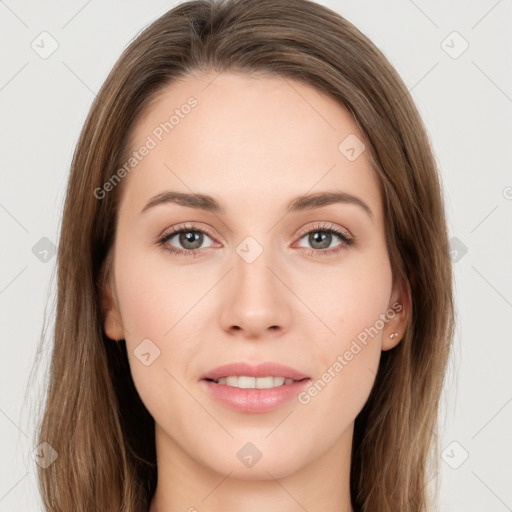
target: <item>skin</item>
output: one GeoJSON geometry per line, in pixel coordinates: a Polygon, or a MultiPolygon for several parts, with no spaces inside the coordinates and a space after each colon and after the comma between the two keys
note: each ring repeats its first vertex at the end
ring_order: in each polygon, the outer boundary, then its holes
{"type": "MultiPolygon", "coordinates": [[[[354,421],[367,400],[377,373],[381,351],[396,347],[405,329],[409,311],[406,291],[394,286],[386,247],[383,203],[377,180],[366,151],[351,162],[337,148],[350,133],[364,139],[348,111],[309,85],[276,77],[260,77],[231,73],[202,73],[172,84],[140,119],[133,132],[133,149],[140,147],[156,127],[193,95],[199,103],[124,179],[114,251],[112,283],[104,289],[105,333],[113,340],[126,339],[131,372],[140,397],[155,420],[159,481],[150,512],[235,510],[242,512],[352,511],[349,489],[350,460],[354,421]],[[252,414],[230,410],[210,397],[200,385],[199,375],[222,364],[241,360],[251,362],[275,361],[295,368],[318,380],[351,345],[354,339],[397,302],[404,306],[307,405],[293,399],[272,412],[252,414]],[[198,257],[171,254],[155,241],[165,230],[186,222],[211,232],[204,237],[198,257]],[[372,209],[373,219],[356,204],[334,204],[307,211],[285,214],[285,204],[300,194],[340,190],[361,198],[372,209]],[[210,194],[224,206],[226,214],[216,214],[168,202],[139,213],[151,197],[166,190],[210,194]],[[309,255],[307,250],[320,252],[323,246],[300,230],[325,233],[317,222],[348,231],[356,242],[348,247],[334,234],[328,247],[342,249],[330,255],[309,255]],[[161,354],[147,367],[133,354],[143,339],[151,339],[161,354]],[[252,236],[264,251],[250,264],[235,251],[247,236],[252,236]],[[249,441],[263,454],[260,460],[249,469],[238,459],[237,452],[249,441]]],[[[185,250],[191,246],[176,236],[166,244],[185,250]]]]}

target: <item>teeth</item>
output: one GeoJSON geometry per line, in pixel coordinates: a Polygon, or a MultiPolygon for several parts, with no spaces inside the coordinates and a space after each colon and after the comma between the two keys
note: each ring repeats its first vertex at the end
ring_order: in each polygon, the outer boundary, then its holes
{"type": "Polygon", "coordinates": [[[219,384],[246,389],[264,389],[292,384],[294,380],[290,378],[280,377],[274,377],[270,376],[264,377],[236,376],[227,376],[229,377],[219,378],[216,382],[219,384]]]}

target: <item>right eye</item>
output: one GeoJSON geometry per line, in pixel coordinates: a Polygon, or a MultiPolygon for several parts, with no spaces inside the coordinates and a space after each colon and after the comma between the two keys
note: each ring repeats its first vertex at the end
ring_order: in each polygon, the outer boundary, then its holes
{"type": "Polygon", "coordinates": [[[173,254],[188,256],[198,256],[203,253],[205,237],[210,238],[209,234],[205,230],[196,228],[195,226],[177,226],[169,231],[165,232],[158,241],[158,244],[164,247],[164,249],[173,254]],[[176,247],[169,242],[176,238],[181,247],[176,247]]]}

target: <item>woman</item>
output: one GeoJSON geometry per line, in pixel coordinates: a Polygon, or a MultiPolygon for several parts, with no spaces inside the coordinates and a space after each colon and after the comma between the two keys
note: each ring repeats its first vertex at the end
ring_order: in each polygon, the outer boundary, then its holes
{"type": "Polygon", "coordinates": [[[425,128],[403,82],[381,52],[350,23],[331,10],[307,0],[214,1],[200,0],[179,4],[145,29],[122,54],[95,100],[78,142],[71,168],[59,243],[57,314],[48,394],[37,443],[48,443],[56,455],[51,465],[37,468],[45,510],[105,510],[146,511],[192,510],[425,511],[431,502],[426,485],[437,473],[437,409],[453,332],[452,276],[440,179],[425,128]]]}

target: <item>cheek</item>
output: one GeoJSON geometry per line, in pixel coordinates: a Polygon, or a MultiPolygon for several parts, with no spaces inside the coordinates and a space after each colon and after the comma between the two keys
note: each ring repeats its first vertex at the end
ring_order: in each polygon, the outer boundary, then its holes
{"type": "Polygon", "coordinates": [[[395,313],[388,309],[392,286],[391,269],[385,251],[376,252],[372,257],[325,274],[318,274],[314,286],[308,295],[308,304],[328,328],[321,337],[317,337],[314,347],[312,357],[321,363],[316,381],[299,397],[299,401],[313,418],[327,429],[326,434],[335,438],[343,428],[353,421],[364,405],[371,391],[378,368],[382,345],[382,329],[395,313]]]}
{"type": "Polygon", "coordinates": [[[190,308],[190,304],[198,294],[193,276],[186,276],[187,272],[179,268],[174,268],[166,261],[165,257],[155,251],[147,254],[138,247],[125,244],[124,248],[120,245],[120,256],[117,261],[116,287],[120,298],[123,322],[127,331],[132,334],[132,339],[141,338],[162,339],[167,333],[172,332],[174,327],[190,308]]]}
{"type": "MultiPolygon", "coordinates": [[[[300,291],[300,296],[305,298],[304,302],[318,316],[317,323],[325,334],[328,346],[335,346],[340,349],[340,345],[356,337],[366,329],[374,326],[382,314],[385,314],[388,307],[392,289],[392,280],[391,269],[385,248],[376,247],[372,253],[353,253],[344,261],[338,265],[318,269],[313,278],[304,279],[304,275],[311,275],[311,270],[302,269],[297,274],[295,289],[300,291]]],[[[383,326],[381,321],[377,325],[380,331],[383,326]]]]}
{"type": "Polygon", "coordinates": [[[188,301],[184,290],[173,280],[162,276],[162,270],[143,254],[137,254],[136,248],[120,244],[116,264],[116,289],[118,294],[122,319],[125,332],[126,345],[131,372],[138,394],[154,418],[170,396],[180,396],[180,387],[178,382],[183,380],[181,375],[175,375],[175,368],[185,368],[191,347],[184,343],[180,343],[180,319],[186,315],[188,301]]]}

